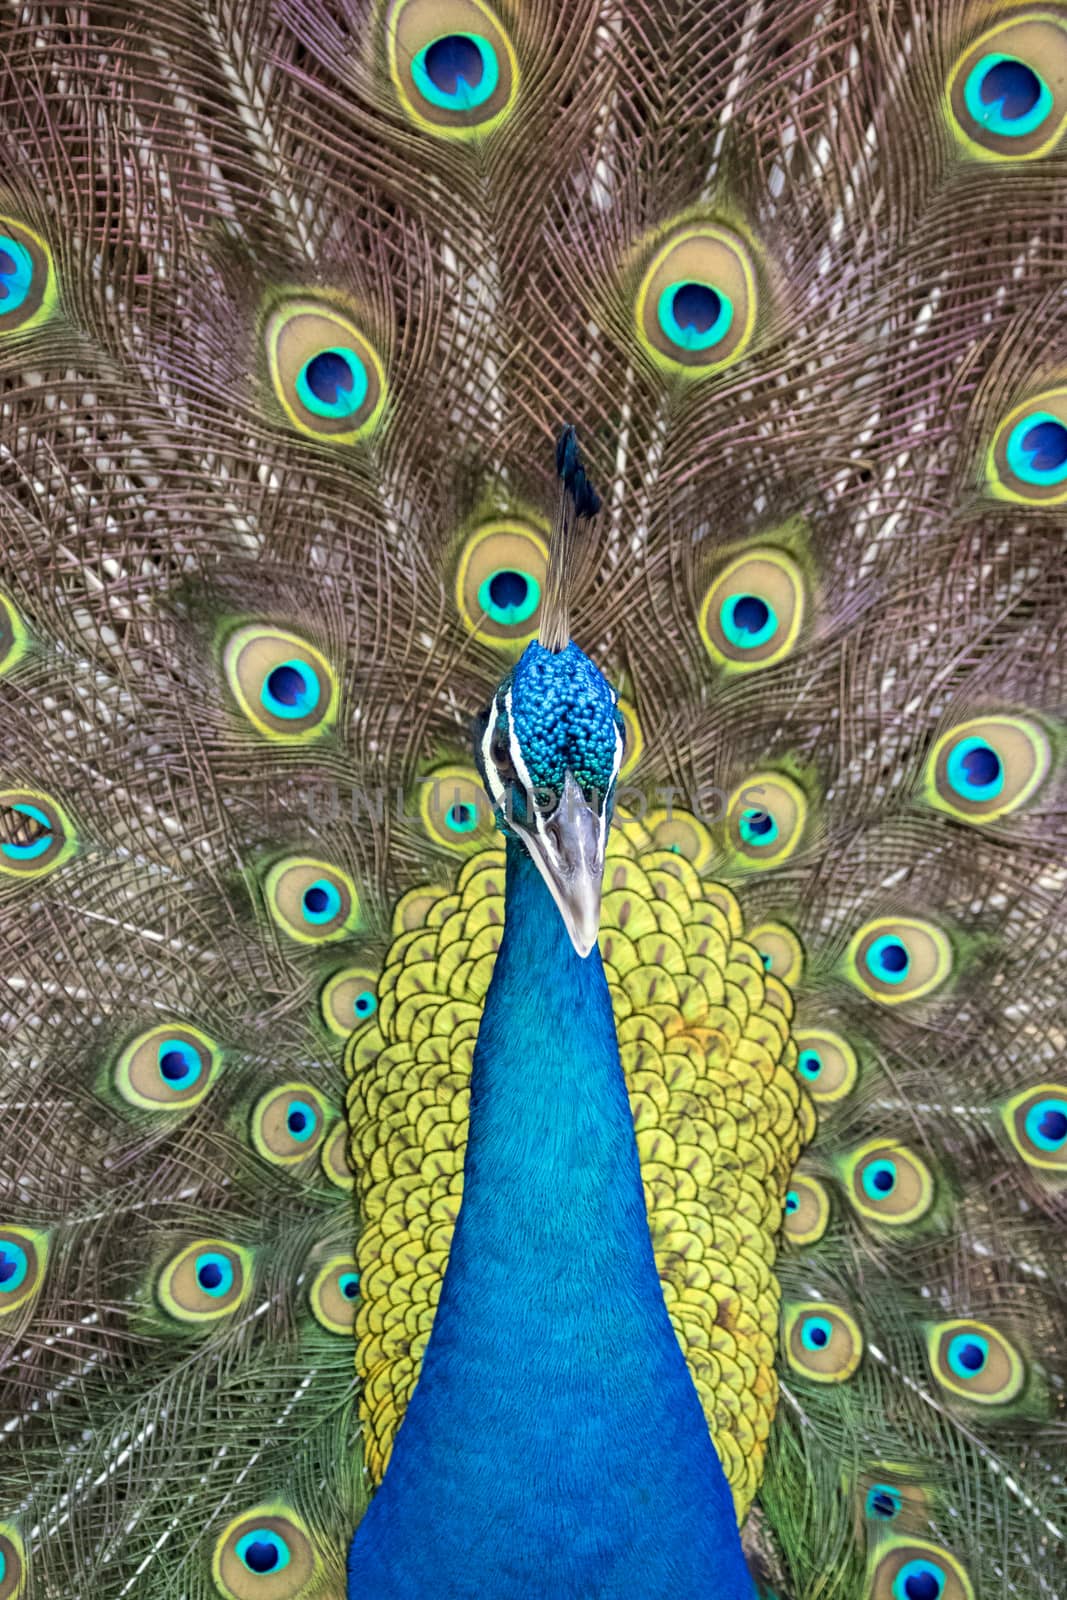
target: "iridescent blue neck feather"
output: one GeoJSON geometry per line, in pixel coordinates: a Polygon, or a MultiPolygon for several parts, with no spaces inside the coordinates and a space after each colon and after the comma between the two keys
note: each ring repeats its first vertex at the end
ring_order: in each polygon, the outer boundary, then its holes
{"type": "Polygon", "coordinates": [[[349,1585],[350,1600],[458,1600],[463,1597],[629,1600],[747,1600],[753,1590],[741,1552],[732,1501],[663,1300],[651,1249],[630,1108],[619,1059],[610,998],[598,950],[579,960],[549,893],[521,844],[509,838],[505,928],[475,1053],[462,1209],[421,1378],[399,1431],[385,1479],[352,1542],[349,1585]]]}

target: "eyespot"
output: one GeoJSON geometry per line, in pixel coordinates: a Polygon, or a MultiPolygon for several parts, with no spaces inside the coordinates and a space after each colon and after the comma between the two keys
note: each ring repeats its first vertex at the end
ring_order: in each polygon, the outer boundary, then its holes
{"type": "Polygon", "coordinates": [[[794,561],[781,551],[768,548],[751,550],[735,558],[718,574],[705,595],[698,614],[701,636],[710,656],[727,671],[752,671],[775,664],[793,651],[805,616],[805,590],[802,574],[794,561]]]}
{"type": "Polygon", "coordinates": [[[616,710],[623,723],[624,751],[619,773],[620,780],[626,778],[637,766],[643,753],[644,741],[636,709],[629,701],[620,698],[617,703],[616,710]]]}
{"type": "Polygon", "coordinates": [[[54,799],[38,790],[15,788],[0,791],[0,874],[23,878],[44,877],[73,855],[77,846],[73,825],[65,811],[54,799]]]}
{"type": "Polygon", "coordinates": [[[353,881],[338,868],[320,860],[300,857],[286,859],[272,867],[266,881],[266,894],[271,911],[279,925],[291,938],[303,943],[314,944],[343,938],[354,930],[358,919],[359,905],[353,881]]]}
{"type": "Polygon", "coordinates": [[[858,1073],[858,1062],[854,1049],[839,1034],[823,1029],[804,1029],[796,1032],[794,1036],[798,1051],[797,1072],[816,1104],[837,1102],[849,1094],[855,1086],[858,1073]]]}
{"type": "Polygon", "coordinates": [[[200,1102],[206,1094],[221,1064],[222,1054],[219,1045],[198,1029],[187,1023],[159,1025],[139,1035],[124,1048],[115,1066],[115,1086],[120,1096],[130,1104],[146,1110],[184,1110],[200,1102]]]}
{"type": "Polygon", "coordinates": [[[475,848],[483,848],[492,839],[494,824],[487,797],[475,770],[466,766],[450,765],[438,769],[422,781],[419,798],[420,812],[426,832],[433,841],[455,851],[465,852],[475,848]]]}
{"type": "Polygon", "coordinates": [[[939,987],[951,973],[953,961],[951,944],[943,932],[928,922],[904,918],[880,918],[867,923],[854,935],[848,951],[847,974],[854,985],[866,995],[886,1005],[923,997],[939,987]]]}
{"type": "Polygon", "coordinates": [[[947,81],[948,120],[962,146],[972,155],[985,160],[1017,161],[1038,158],[1049,152],[1062,135],[1067,110],[1063,87],[1067,69],[1067,26],[1049,11],[1022,13],[982,34],[957,61],[947,81]]]}
{"type": "Polygon", "coordinates": [[[337,677],[324,656],[304,639],[285,630],[249,625],[237,629],[226,642],[222,661],[229,685],[242,712],[259,732],[271,740],[283,742],[309,742],[335,724],[338,704],[337,677]]]}
{"type": "Polygon", "coordinates": [[[0,1319],[18,1309],[38,1292],[43,1281],[48,1251],[47,1236],[42,1233],[14,1225],[0,1224],[0,1319]]]}
{"type": "Polygon", "coordinates": [[[17,332],[25,333],[45,322],[56,308],[57,290],[51,251],[39,234],[10,217],[0,215],[0,335],[17,332]]]}
{"type": "Polygon", "coordinates": [[[977,1405],[999,1405],[1008,1403],[1018,1394],[1025,1381],[1026,1371],[1022,1358],[1010,1342],[990,1325],[966,1319],[957,1319],[933,1325],[928,1334],[928,1355],[933,1376],[944,1389],[977,1405]]]}
{"type": "Polygon", "coordinates": [[[976,824],[993,821],[1025,804],[1037,791],[1052,765],[1049,739],[1038,725],[1022,717],[1000,715],[972,719],[953,728],[937,740],[927,763],[926,784],[930,802],[962,820],[976,824]]]}
{"type": "Polygon", "coordinates": [[[8,1523],[0,1523],[0,1600],[17,1600],[22,1591],[27,1573],[24,1543],[16,1529],[8,1523]]]}
{"type": "Polygon", "coordinates": [[[1011,1099],[1003,1106],[1001,1115],[1013,1145],[1029,1166],[1048,1171],[1067,1173],[1067,1086],[1050,1083],[1025,1090],[1011,1099]]]}
{"type": "Polygon", "coordinates": [[[850,1155],[844,1163],[844,1176],[850,1203],[861,1216],[888,1226],[903,1226],[917,1221],[929,1211],[934,1199],[934,1185],[930,1171],[914,1152],[891,1139],[877,1139],[868,1142],[850,1155]]]}
{"type": "Polygon", "coordinates": [[[800,843],[808,812],[807,800],[798,785],[779,773],[761,772],[751,776],[733,792],[727,804],[726,827],[728,839],[739,862],[754,868],[775,867],[791,855],[800,843]]]}
{"type": "Polygon", "coordinates": [[[348,1143],[349,1133],[347,1123],[342,1119],[336,1122],[324,1141],[321,1148],[320,1160],[323,1172],[327,1179],[337,1187],[350,1192],[354,1187],[355,1178],[348,1156],[348,1143]]]}
{"type": "Polygon", "coordinates": [[[1009,412],[996,429],[986,460],[987,487],[994,498],[1038,506],[1053,506],[1067,502],[1067,388],[1061,387],[1037,395],[1024,401],[1009,412]]]}
{"type": "Polygon", "coordinates": [[[857,1323],[843,1308],[829,1303],[807,1302],[789,1307],[785,1315],[784,1344],[787,1361],[794,1371],[814,1382],[835,1383],[848,1380],[858,1368],[863,1353],[863,1340],[857,1323]]]}
{"type": "Polygon", "coordinates": [[[467,539],[460,556],[455,579],[456,604],[466,627],[479,639],[496,646],[524,645],[536,637],[547,574],[548,549],[543,535],[533,527],[517,521],[494,521],[481,527],[467,539]]]}
{"type": "Polygon", "coordinates": [[[291,302],[275,310],[268,319],[265,334],[269,370],[275,393],[289,420],[306,436],[337,444],[349,444],[371,433],[379,422],[386,401],[386,383],[383,363],[367,338],[343,312],[326,303],[312,300],[291,302]]]}
{"type": "Polygon", "coordinates": [[[249,1252],[234,1244],[214,1239],[203,1239],[185,1247],[165,1265],[158,1280],[157,1293],[163,1309],[177,1320],[204,1325],[235,1312],[247,1297],[251,1284],[251,1257],[249,1252]]]}
{"type": "Polygon", "coordinates": [[[378,1010],[377,987],[378,981],[377,974],[369,968],[357,966],[343,968],[332,975],[323,986],[320,997],[321,1012],[327,1027],[337,1036],[346,1039],[354,1031],[373,1019],[378,1010]]]}
{"type": "Polygon", "coordinates": [[[287,1083],[268,1092],[255,1104],[251,1124],[251,1136],[254,1147],[263,1158],[277,1165],[292,1165],[305,1160],[316,1151],[325,1133],[326,1121],[326,1104],[317,1090],[307,1084],[287,1083]]]}
{"type": "Polygon", "coordinates": [[[783,1225],[784,1236],[792,1243],[799,1246],[813,1244],[822,1238],[828,1224],[830,1208],[828,1194],[823,1184],[814,1178],[794,1172],[785,1199],[783,1225]]]}
{"type": "Polygon", "coordinates": [[[767,922],[753,927],[745,936],[759,954],[764,970],[794,989],[799,982],[803,971],[804,953],[803,945],[794,931],[783,923],[767,922]]]}
{"type": "Polygon", "coordinates": [[[273,1504],[247,1511],[230,1523],[215,1545],[212,1563],[212,1573],[216,1587],[229,1600],[293,1600],[304,1593],[316,1574],[317,1564],[314,1549],[306,1523],[287,1507],[273,1504]]]}
{"type": "Polygon", "coordinates": [[[638,340],[659,367],[669,372],[693,378],[724,369],[744,356],[756,328],[758,295],[754,257],[748,245],[730,229],[709,223],[678,228],[654,253],[638,289],[635,311],[638,340]]]}
{"type": "MultiPolygon", "coordinates": [[[[12,603],[4,594],[0,592],[0,674],[10,671],[25,655],[29,642],[29,636],[21,617],[12,603]]],[[[0,1600],[2,1600],[2,1587],[0,1587],[0,1600]]]]}
{"type": "Polygon", "coordinates": [[[957,1560],[939,1547],[924,1540],[908,1537],[881,1541],[875,1546],[867,1589],[871,1600],[974,1600],[974,1592],[965,1570],[957,1560]]]}
{"type": "Polygon", "coordinates": [[[900,1491],[890,1485],[877,1483],[870,1486],[867,1492],[864,1504],[865,1514],[868,1520],[880,1523],[892,1522],[899,1516],[902,1506],[900,1491]]]}
{"type": "Polygon", "coordinates": [[[351,1337],[354,1332],[355,1310],[359,1295],[360,1274],[353,1258],[348,1255],[332,1257],[320,1270],[313,1281],[309,1297],[311,1309],[317,1321],[329,1332],[351,1337]]]}
{"type": "Polygon", "coordinates": [[[500,24],[481,0],[395,0],[386,15],[386,35],[389,71],[404,113],[421,128],[440,137],[464,140],[484,136],[502,123],[514,106],[520,82],[514,48],[500,24]]]}
{"type": "MultiPolygon", "coordinates": [[[[656,849],[668,850],[685,858],[699,874],[714,855],[714,844],[710,833],[703,823],[689,813],[675,809],[656,808],[648,811],[643,821],[656,849]]],[[[625,805],[620,803],[620,809],[625,811],[625,805]]]]}

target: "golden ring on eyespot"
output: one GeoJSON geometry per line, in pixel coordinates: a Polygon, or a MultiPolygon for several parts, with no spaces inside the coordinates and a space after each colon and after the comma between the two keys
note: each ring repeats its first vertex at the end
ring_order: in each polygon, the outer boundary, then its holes
{"type": "Polygon", "coordinates": [[[27,1570],[25,1545],[17,1529],[11,1523],[1,1522],[0,1527],[0,1600],[16,1600],[23,1594],[27,1570]]]}
{"type": "Polygon", "coordinates": [[[265,887],[269,907],[280,927],[292,938],[301,943],[316,944],[344,938],[355,930],[359,913],[359,902],[352,879],[339,868],[320,859],[304,857],[289,857],[275,864],[268,874],[265,887]]]}
{"type": "Polygon", "coordinates": [[[37,789],[20,787],[0,790],[0,874],[16,878],[31,879],[41,877],[55,870],[75,853],[77,846],[76,834],[70,817],[54,798],[37,789]]]}
{"type": "Polygon", "coordinates": [[[232,1242],[218,1239],[201,1239],[187,1245],[166,1263],[157,1281],[157,1295],[164,1310],[175,1319],[191,1323],[208,1324],[234,1313],[245,1301],[251,1289],[251,1253],[232,1242]]]}
{"type": "Polygon", "coordinates": [[[650,809],[640,820],[651,838],[654,848],[680,854],[700,874],[714,855],[714,843],[711,835],[704,823],[690,813],[674,807],[650,809]]]}
{"type": "Polygon", "coordinates": [[[7,334],[26,334],[43,324],[54,312],[59,297],[51,250],[41,235],[13,217],[0,214],[0,339],[7,334]]]}
{"type": "Polygon", "coordinates": [[[482,0],[394,0],[384,17],[388,70],[403,111],[418,127],[440,138],[465,141],[481,138],[499,127],[514,108],[519,88],[519,70],[515,51],[505,30],[482,0]]]}
{"type": "Polygon", "coordinates": [[[759,772],[748,777],[728,798],[726,813],[726,835],[736,860],[749,868],[760,869],[775,867],[792,855],[801,841],[808,813],[807,799],[799,786],[780,772],[759,772]]]}
{"type": "Polygon", "coordinates": [[[1001,1108],[1001,1117],[1014,1147],[1027,1164],[1043,1171],[1067,1175],[1067,1085],[1050,1082],[1025,1089],[1009,1099],[1001,1108]]]}
{"type": "Polygon", "coordinates": [[[815,1103],[833,1103],[847,1096],[854,1087],[858,1073],[858,1061],[852,1046],[837,1033],[821,1028],[796,1030],[794,1037],[798,1052],[797,1072],[815,1103]]]}
{"type": "Polygon", "coordinates": [[[212,1558],[212,1575],[216,1588],[228,1600],[295,1600],[306,1593],[321,1569],[307,1524],[288,1506],[276,1502],[250,1509],[232,1520],[216,1541],[212,1558]]]}
{"type": "Polygon", "coordinates": [[[936,741],[926,765],[926,793],[930,803],[964,821],[976,824],[991,822],[1021,807],[1037,792],[1051,766],[1051,746],[1043,729],[1026,718],[1006,715],[988,715],[957,724],[936,741]]]}
{"type": "Polygon", "coordinates": [[[924,997],[942,985],[951,973],[953,964],[952,946],[946,935],[932,923],[918,919],[902,917],[882,917],[866,922],[851,939],[847,955],[847,974],[855,987],[871,998],[888,1005],[924,997]]]}
{"type": "Polygon", "coordinates": [[[48,1236],[40,1231],[0,1222],[0,1319],[22,1307],[39,1291],[43,1281],[48,1255],[48,1236]]]}
{"type": "Polygon", "coordinates": [[[466,627],[479,639],[497,647],[517,647],[529,643],[537,634],[547,578],[548,548],[544,533],[533,525],[512,519],[496,519],[479,527],[466,541],[459,557],[455,580],[455,602],[466,627]]]}
{"type": "Polygon", "coordinates": [[[307,742],[328,730],[336,722],[339,694],[336,674],[322,653],[297,634],[284,629],[250,624],[238,628],[227,640],[223,652],[223,664],[229,686],[242,712],[257,731],[272,740],[286,743],[307,742]]]}
{"type": "Polygon", "coordinates": [[[373,1020],[378,1010],[378,973],[367,966],[350,966],[333,973],[323,986],[320,996],[320,1007],[323,1020],[332,1033],[345,1040],[355,1030],[363,1027],[373,1020]]]}
{"type": "Polygon", "coordinates": [[[495,830],[493,811],[476,770],[472,767],[454,764],[440,767],[420,780],[419,807],[424,829],[432,840],[454,851],[464,852],[483,847],[492,841],[495,830]]]}
{"type": "Polygon", "coordinates": [[[791,1243],[801,1246],[817,1243],[822,1237],[828,1224],[830,1212],[829,1195],[824,1185],[814,1177],[794,1171],[789,1181],[783,1211],[783,1233],[791,1243]]]}
{"type": "Polygon", "coordinates": [[[1050,8],[1037,7],[1019,11],[982,33],[958,58],[947,79],[944,100],[948,123],[960,146],[971,156],[986,162],[1017,162],[1038,159],[1049,153],[1062,138],[1067,117],[1067,17],[1050,8]]]}
{"type": "Polygon", "coordinates": [[[126,1102],[141,1109],[153,1111],[187,1110],[204,1099],[220,1067],[222,1055],[219,1045],[200,1029],[182,1021],[157,1025],[135,1037],[122,1051],[115,1066],[115,1089],[126,1102]]]}
{"type": "Polygon", "coordinates": [[[327,444],[348,445],[369,435],[378,425],[385,405],[387,390],[384,366],[372,343],[349,316],[328,302],[307,299],[286,302],[273,310],[267,320],[264,334],[269,371],[274,392],[289,421],[304,435],[327,444]]]}
{"type": "Polygon", "coordinates": [[[828,1302],[810,1301],[787,1306],[784,1320],[783,1343],[788,1364],[796,1372],[814,1382],[835,1383],[848,1380],[858,1368],[863,1355],[863,1338],[856,1320],[842,1307],[828,1302]]]}
{"type": "Polygon", "coordinates": [[[931,1208],[934,1198],[934,1186],[931,1171],[915,1152],[893,1139],[879,1138],[868,1141],[844,1159],[843,1172],[849,1200],[854,1209],[863,1217],[890,1227],[908,1225],[922,1218],[931,1208]]]}
{"type": "Polygon", "coordinates": [[[317,1089],[307,1083],[289,1082],[275,1087],[259,1098],[253,1110],[250,1129],[253,1146],[263,1158],[277,1165],[293,1165],[304,1161],[317,1150],[325,1134],[327,1117],[325,1101],[317,1089]]]}
{"type": "Polygon", "coordinates": [[[335,1122],[321,1146],[320,1161],[325,1177],[337,1187],[347,1191],[354,1189],[355,1177],[348,1154],[349,1131],[347,1122],[342,1118],[335,1122]]]}
{"type": "Polygon", "coordinates": [[[322,1327],[329,1332],[350,1337],[354,1336],[354,1323],[360,1276],[357,1264],[352,1255],[335,1255],[321,1267],[314,1278],[309,1294],[309,1301],[313,1315],[322,1327]]]}
{"type": "Polygon", "coordinates": [[[973,1404],[985,1406],[1007,1404],[1017,1396],[1026,1379],[1026,1367],[1019,1353],[1005,1336],[987,1323],[971,1319],[953,1319],[932,1325],[927,1334],[927,1351],[932,1374],[941,1387],[973,1404]]]}
{"type": "Polygon", "coordinates": [[[749,347],[756,327],[759,294],[752,250],[739,234],[724,225],[710,223],[693,223],[676,228],[654,252],[638,287],[635,304],[636,332],[641,345],[660,369],[691,380],[723,370],[738,361],[749,347]]]}
{"type": "Polygon", "coordinates": [[[791,988],[795,988],[801,979],[804,965],[804,948],[797,934],[784,923],[767,921],[756,925],[747,932],[746,937],[756,950],[766,971],[791,988]]]}
{"type": "Polygon", "coordinates": [[[21,617],[11,600],[0,591],[0,673],[7,673],[24,657],[29,644],[29,634],[21,617]]]}
{"type": "Polygon", "coordinates": [[[1059,387],[1030,397],[1014,407],[997,426],[986,456],[986,486],[993,497],[1019,504],[1043,507],[1059,506],[1067,502],[1067,387],[1059,387]]]}
{"type": "Polygon", "coordinates": [[[974,1600],[974,1591],[966,1571],[960,1562],[942,1547],[920,1538],[903,1535],[899,1537],[880,1540],[873,1548],[865,1593],[867,1600],[909,1600],[915,1592],[937,1594],[937,1600],[974,1600]],[[926,1579],[926,1587],[921,1589],[908,1579],[926,1579]]]}
{"type": "Polygon", "coordinates": [[[806,608],[805,582],[799,566],[787,553],[770,547],[752,548],[734,557],[716,576],[703,597],[698,614],[699,633],[710,656],[726,672],[750,672],[776,664],[793,652],[804,620],[806,608]]]}

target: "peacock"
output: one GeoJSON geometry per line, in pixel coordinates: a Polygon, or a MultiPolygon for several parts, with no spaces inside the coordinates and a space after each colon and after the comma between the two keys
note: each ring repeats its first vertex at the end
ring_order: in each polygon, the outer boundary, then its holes
{"type": "Polygon", "coordinates": [[[1064,1066],[1067,364],[1067,7],[991,0],[525,0],[25,0],[0,16],[0,921],[4,1134],[0,1192],[0,1600],[513,1600],[1063,1600],[1067,1593],[1067,1070],[1064,1066]]]}

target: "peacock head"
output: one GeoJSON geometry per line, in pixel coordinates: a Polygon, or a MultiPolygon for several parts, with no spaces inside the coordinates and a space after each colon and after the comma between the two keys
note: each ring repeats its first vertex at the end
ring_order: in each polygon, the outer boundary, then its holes
{"type": "Polygon", "coordinates": [[[585,958],[597,940],[605,848],[626,734],[616,692],[592,662],[572,641],[555,651],[533,641],[499,687],[491,703],[475,724],[475,757],[502,830],[525,848],[554,898],[577,954],[585,958]]]}

